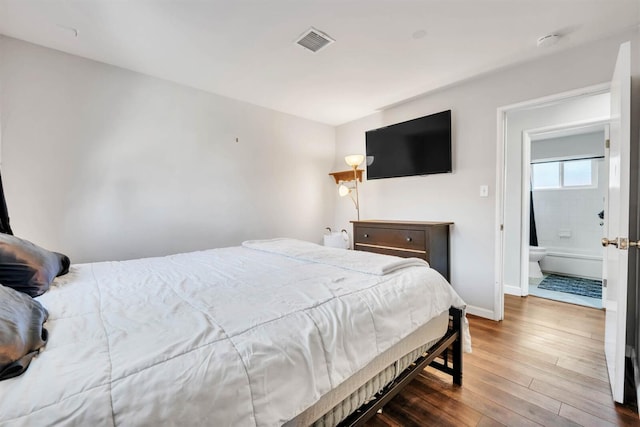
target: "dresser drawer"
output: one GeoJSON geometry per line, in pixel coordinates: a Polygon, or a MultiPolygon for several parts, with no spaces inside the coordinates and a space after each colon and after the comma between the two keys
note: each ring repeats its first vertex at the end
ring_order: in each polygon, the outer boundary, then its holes
{"type": "Polygon", "coordinates": [[[423,250],[421,251],[409,251],[401,249],[391,249],[384,246],[368,246],[365,244],[356,244],[356,250],[376,253],[386,255],[390,255],[405,258],[418,258],[423,259],[428,262],[429,259],[429,253],[423,250]]]}
{"type": "Polygon", "coordinates": [[[426,247],[426,238],[424,230],[396,229],[384,228],[362,227],[356,227],[354,239],[355,244],[376,245],[394,248],[398,248],[424,252],[426,247]]]}
{"type": "Polygon", "coordinates": [[[419,221],[392,221],[371,220],[367,221],[353,221],[354,249],[359,250],[403,257],[412,257],[425,259],[431,267],[439,272],[448,280],[450,271],[449,258],[449,229],[453,222],[419,221]]]}

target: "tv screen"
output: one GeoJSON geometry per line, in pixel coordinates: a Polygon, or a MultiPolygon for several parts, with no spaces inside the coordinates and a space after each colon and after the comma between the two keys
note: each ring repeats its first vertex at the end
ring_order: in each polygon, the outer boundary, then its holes
{"type": "Polygon", "coordinates": [[[367,179],[373,179],[420,175],[452,172],[451,135],[451,109],[442,112],[366,132],[367,179]]]}

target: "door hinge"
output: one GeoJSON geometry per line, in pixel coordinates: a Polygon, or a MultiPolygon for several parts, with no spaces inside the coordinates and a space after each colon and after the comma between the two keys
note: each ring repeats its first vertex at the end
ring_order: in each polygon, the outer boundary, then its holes
{"type": "Polygon", "coordinates": [[[606,139],[605,142],[605,148],[608,149],[610,148],[610,139],[606,139]]]}
{"type": "Polygon", "coordinates": [[[500,231],[503,231],[504,229],[504,225],[502,224],[500,224],[500,231]]]}
{"type": "Polygon", "coordinates": [[[603,279],[602,282],[603,289],[604,288],[608,287],[607,286],[607,279],[603,279]]]}

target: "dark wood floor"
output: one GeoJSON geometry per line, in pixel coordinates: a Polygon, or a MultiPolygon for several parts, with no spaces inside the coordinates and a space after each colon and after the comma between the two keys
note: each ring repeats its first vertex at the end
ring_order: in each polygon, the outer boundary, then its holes
{"type": "Polygon", "coordinates": [[[368,425],[376,427],[391,426],[590,426],[640,426],[640,419],[632,410],[613,403],[603,354],[604,314],[602,310],[561,303],[530,296],[525,298],[505,296],[505,320],[499,323],[469,315],[473,353],[464,355],[464,374],[462,387],[453,386],[450,378],[429,367],[384,408],[384,412],[375,416],[368,425]]]}

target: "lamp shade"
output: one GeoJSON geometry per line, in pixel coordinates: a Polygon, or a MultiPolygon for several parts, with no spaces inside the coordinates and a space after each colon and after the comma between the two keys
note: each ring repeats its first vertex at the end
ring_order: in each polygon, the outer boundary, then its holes
{"type": "Polygon", "coordinates": [[[340,196],[343,197],[347,196],[350,192],[351,191],[348,187],[343,184],[339,186],[338,191],[340,196]]]}
{"type": "Polygon", "coordinates": [[[364,160],[364,155],[358,154],[354,154],[356,155],[349,155],[345,156],[345,160],[346,164],[352,167],[356,167],[361,164],[364,160]]]}

